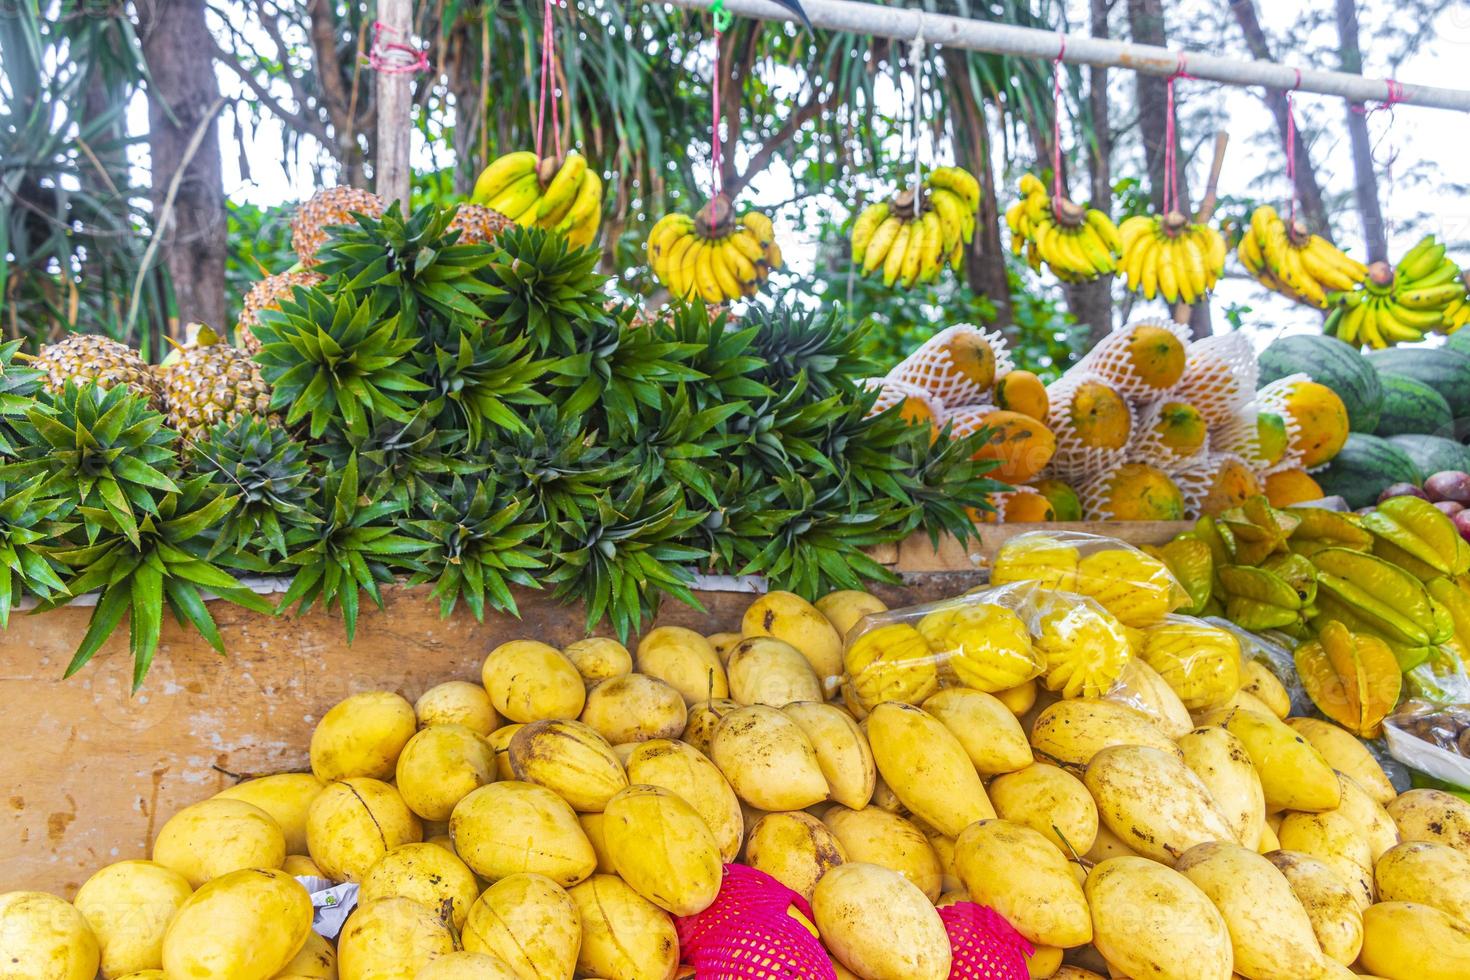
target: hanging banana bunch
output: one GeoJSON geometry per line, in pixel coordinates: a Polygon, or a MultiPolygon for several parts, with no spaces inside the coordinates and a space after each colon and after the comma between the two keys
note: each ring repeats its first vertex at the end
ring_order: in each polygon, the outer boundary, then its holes
{"type": "Polygon", "coordinates": [[[716,196],[694,216],[678,213],[663,216],[652,228],[645,243],[651,269],[674,296],[685,299],[697,297],[712,305],[754,295],[766,282],[771,270],[782,268],[781,247],[775,242],[771,218],[757,211],[747,211],[736,219],[730,200],[721,194],[716,196]]]}
{"type": "Polygon", "coordinates": [[[1122,257],[1120,265],[1125,274],[1127,288],[1151,300],[1159,295],[1170,304],[1180,303],[1193,304],[1204,298],[1223,273],[1227,248],[1223,237],[1209,225],[1191,222],[1184,214],[1172,210],[1161,216],[1137,215],[1124,220],[1120,226],[1122,257]]]}
{"type": "Polygon", "coordinates": [[[1237,247],[1237,255],[1249,273],[1266,287],[1299,302],[1326,310],[1331,305],[1329,293],[1353,289],[1368,276],[1368,267],[1351,258],[1326,239],[1311,233],[1300,222],[1293,220],[1288,224],[1271,205],[1262,205],[1254,210],[1237,247]]]}
{"type": "Polygon", "coordinates": [[[946,263],[957,273],[963,268],[964,245],[973,239],[981,193],[978,181],[969,172],[957,167],[939,167],[930,172],[923,183],[924,193],[918,196],[913,189],[905,189],[887,201],[869,205],[857,217],[851,235],[852,261],[866,275],[880,272],[885,286],[907,288],[936,281],[946,263]]]}
{"type": "Polygon", "coordinates": [[[1053,199],[1040,179],[1028,172],[1018,182],[1022,199],[1007,209],[1006,219],[1011,235],[1012,254],[1024,254],[1029,265],[1038,272],[1043,262],[1064,282],[1074,283],[1090,281],[1116,272],[1122,249],[1120,233],[1107,214],[1097,209],[1086,209],[1065,198],[1053,199]]]}
{"type": "Polygon", "coordinates": [[[1350,344],[1379,348],[1421,341],[1431,330],[1450,334],[1470,320],[1470,306],[1466,299],[1467,282],[1459,267],[1447,257],[1445,247],[1430,234],[1408,251],[1394,268],[1380,261],[1367,266],[1365,280],[1351,291],[1332,295],[1336,303],[1324,325],[1324,331],[1350,344]]]}
{"type": "Polygon", "coordinates": [[[498,157],[478,177],[471,199],[472,203],[486,206],[525,227],[533,225],[565,234],[569,243],[585,247],[595,239],[602,215],[602,181],[580,153],[568,150],[565,154],[540,158],[533,151],[517,151],[498,157]]]}

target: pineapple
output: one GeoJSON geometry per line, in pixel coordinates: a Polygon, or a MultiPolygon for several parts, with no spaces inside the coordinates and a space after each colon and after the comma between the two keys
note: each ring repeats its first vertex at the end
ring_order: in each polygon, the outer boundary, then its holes
{"type": "Polygon", "coordinates": [[[253,284],[242,301],[242,309],[236,325],[236,344],[253,356],[260,348],[260,342],[253,332],[253,328],[258,324],[260,312],[266,309],[279,309],[280,301],[291,296],[294,287],[310,288],[319,284],[325,279],[319,273],[303,270],[295,270],[269,276],[253,284]]]}
{"type": "Polygon", "coordinates": [[[470,204],[461,204],[447,230],[460,232],[459,244],[473,245],[491,243],[503,231],[514,226],[514,222],[502,214],[482,205],[470,204]]]}
{"type": "Polygon", "coordinates": [[[386,205],[377,195],[364,190],[339,186],[318,191],[313,197],[298,208],[292,220],[292,245],[303,265],[309,267],[316,264],[316,252],[328,237],[326,228],[354,224],[353,214],[362,214],[374,217],[382,216],[386,205]]]}
{"type": "Polygon", "coordinates": [[[170,427],[191,441],[199,439],[218,421],[234,421],[243,416],[267,416],[272,392],[251,356],[243,350],[225,344],[211,328],[201,325],[194,343],[178,350],[156,369],[170,427]]]}
{"type": "Polygon", "coordinates": [[[61,394],[68,380],[81,385],[91,383],[105,390],[120,385],[146,399],[151,408],[162,410],[161,391],[149,366],[137,352],[115,340],[94,334],[73,334],[56,343],[44,346],[32,362],[31,366],[43,372],[45,389],[53,395],[61,394]]]}
{"type": "Polygon", "coordinates": [[[238,495],[238,502],[218,528],[212,530],[216,541],[210,555],[255,551],[269,560],[272,554],[282,558],[288,553],[287,536],[295,529],[320,524],[314,497],[320,483],[303,446],[283,429],[257,417],[246,416],[218,423],[201,439],[190,447],[191,470],[203,474],[225,494],[238,495]]]}

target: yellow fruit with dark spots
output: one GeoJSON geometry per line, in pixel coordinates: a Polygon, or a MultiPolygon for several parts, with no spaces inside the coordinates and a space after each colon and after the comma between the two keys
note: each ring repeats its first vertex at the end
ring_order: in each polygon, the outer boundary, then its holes
{"type": "Polygon", "coordinates": [[[1292,468],[1270,474],[1264,479],[1264,490],[1271,505],[1277,507],[1285,507],[1298,503],[1319,500],[1325,495],[1322,488],[1304,469],[1292,468]]]}
{"type": "Polygon", "coordinates": [[[1056,520],[1056,513],[1050,500],[1040,493],[1018,492],[1009,496],[1006,501],[1004,514],[1006,523],[1048,523],[1056,520]]]}
{"type": "Polygon", "coordinates": [[[958,330],[949,338],[942,349],[949,355],[952,372],[983,389],[989,389],[994,381],[996,368],[996,360],[993,348],[977,330],[958,330]]]}
{"type": "Polygon", "coordinates": [[[1303,466],[1314,467],[1330,461],[1342,449],[1349,431],[1349,422],[1346,408],[1341,398],[1327,386],[1312,381],[1303,381],[1294,385],[1287,398],[1286,409],[1297,424],[1298,432],[1290,447],[1301,453],[1303,466]]]}
{"type": "Polygon", "coordinates": [[[1209,489],[1201,505],[1201,512],[1207,515],[1215,515],[1232,508],[1241,506],[1247,499],[1261,492],[1261,486],[1256,474],[1239,459],[1227,458],[1220,462],[1213,476],[1209,489]]]}
{"type": "Polygon", "coordinates": [[[1013,370],[995,381],[993,396],[997,407],[1003,410],[1017,412],[1045,422],[1049,415],[1049,401],[1045,385],[1037,375],[1029,371],[1013,370]]]}
{"type": "Polygon", "coordinates": [[[1029,486],[1044,496],[1050,501],[1055,515],[1054,520],[1061,522],[1074,522],[1082,520],[1082,509],[1080,500],[1074,488],[1059,479],[1048,478],[1031,482],[1029,486]]]}
{"type": "Polygon", "coordinates": [[[1184,518],[1184,503],[1182,493],[1177,485],[1162,469],[1143,463],[1126,463],[1116,468],[1093,495],[1089,509],[1099,515],[1106,513],[1110,519],[1119,521],[1180,520],[1184,518]]]}
{"type": "Polygon", "coordinates": [[[1257,416],[1256,424],[1257,438],[1261,456],[1268,465],[1273,465],[1283,459],[1289,444],[1289,440],[1285,422],[1282,416],[1269,412],[1260,412],[1257,416]]]}
{"type": "Polygon", "coordinates": [[[1131,415],[1127,403],[1115,389],[1099,382],[1084,382],[1074,392],[1068,414],[1071,425],[1082,445],[1090,448],[1121,449],[1127,444],[1131,431],[1131,415]]]}
{"type": "Polygon", "coordinates": [[[1161,444],[1178,457],[1191,456],[1203,446],[1207,431],[1207,424],[1202,414],[1194,406],[1182,401],[1170,401],[1161,406],[1153,428],[1161,444]]]}
{"type": "Polygon", "coordinates": [[[1171,387],[1179,381],[1185,369],[1186,357],[1183,343],[1173,332],[1163,327],[1146,324],[1134,328],[1127,339],[1126,359],[1131,377],[1152,388],[1163,390],[1171,387]]]}
{"type": "Polygon", "coordinates": [[[1050,461],[1055,452],[1056,442],[1054,435],[1041,421],[1016,412],[996,411],[984,415],[980,423],[990,430],[990,438],[974,457],[978,460],[997,460],[999,465],[990,473],[993,478],[1012,484],[1023,483],[1037,476],[1050,461]]]}

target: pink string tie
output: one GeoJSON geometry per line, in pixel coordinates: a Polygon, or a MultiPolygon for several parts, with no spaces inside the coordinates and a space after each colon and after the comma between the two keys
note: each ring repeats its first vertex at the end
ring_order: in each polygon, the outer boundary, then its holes
{"type": "Polygon", "coordinates": [[[385,36],[404,38],[404,32],[376,20],[373,24],[373,39],[368,59],[371,69],[384,74],[413,74],[428,71],[430,67],[427,51],[411,43],[411,39],[403,40],[385,40],[385,36]]]}
{"type": "Polygon", "coordinates": [[[1054,215],[1060,220],[1060,207],[1064,196],[1061,172],[1060,120],[1062,108],[1062,78],[1064,69],[1063,62],[1066,51],[1066,35],[1059,32],[1059,50],[1054,60],[1054,115],[1053,138],[1053,185],[1052,204],[1054,215]]]}
{"type": "Polygon", "coordinates": [[[1181,79],[1194,79],[1186,70],[1187,61],[1185,53],[1179,52],[1176,71],[1168,77],[1166,84],[1166,120],[1165,149],[1164,211],[1166,215],[1177,210],[1179,205],[1178,180],[1175,145],[1176,137],[1175,83],[1181,79]]]}

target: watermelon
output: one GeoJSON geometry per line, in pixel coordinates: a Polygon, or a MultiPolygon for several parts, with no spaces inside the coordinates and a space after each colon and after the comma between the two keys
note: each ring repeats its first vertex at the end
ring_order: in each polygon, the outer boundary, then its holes
{"type": "Polygon", "coordinates": [[[1470,355],[1470,328],[1463,328],[1450,335],[1445,347],[1449,350],[1462,354],[1470,355]]]}
{"type": "Polygon", "coordinates": [[[1470,449],[1455,440],[1433,435],[1419,434],[1405,434],[1392,436],[1388,441],[1409,456],[1421,474],[1425,477],[1444,471],[1470,471],[1470,449]]]}
{"type": "Polygon", "coordinates": [[[1395,483],[1421,484],[1422,476],[1410,455],[1386,439],[1361,433],[1350,433],[1342,450],[1323,470],[1311,474],[1326,495],[1341,495],[1352,508],[1359,508],[1374,504],[1383,488],[1395,483]]]}
{"type": "Polygon", "coordinates": [[[1292,374],[1303,373],[1337,393],[1347,408],[1351,431],[1373,433],[1377,425],[1383,395],[1380,378],[1355,347],[1330,336],[1319,334],[1302,334],[1278,338],[1260,353],[1258,384],[1262,386],[1292,374]]]}
{"type": "Polygon", "coordinates": [[[1453,415],[1457,417],[1470,416],[1470,356],[1447,349],[1397,347],[1369,352],[1365,358],[1383,375],[1389,374],[1412,378],[1436,390],[1448,403],[1453,415]]]}
{"type": "Polygon", "coordinates": [[[1412,434],[1437,434],[1452,432],[1453,418],[1448,402],[1436,390],[1413,378],[1386,373],[1382,379],[1384,394],[1383,404],[1375,434],[1384,437],[1412,434]]]}

